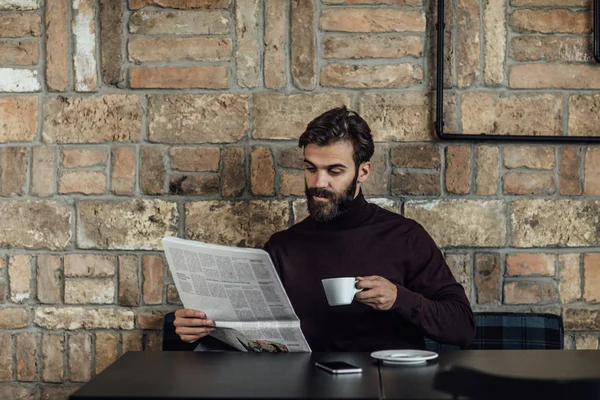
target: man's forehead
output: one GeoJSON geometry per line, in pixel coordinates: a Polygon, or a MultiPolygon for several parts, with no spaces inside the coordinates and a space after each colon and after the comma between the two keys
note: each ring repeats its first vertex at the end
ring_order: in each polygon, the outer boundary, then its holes
{"type": "Polygon", "coordinates": [[[304,159],[316,165],[330,165],[341,164],[346,166],[350,166],[354,163],[353,156],[353,148],[351,143],[346,141],[338,142],[330,145],[320,146],[313,144],[307,145],[304,149],[304,159]]]}

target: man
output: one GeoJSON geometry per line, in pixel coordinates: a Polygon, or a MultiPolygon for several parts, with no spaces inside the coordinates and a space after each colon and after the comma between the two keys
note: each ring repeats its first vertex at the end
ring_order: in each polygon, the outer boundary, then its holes
{"type": "MultiPolygon", "coordinates": [[[[274,234],[265,246],[275,265],[296,313],[300,319],[303,332],[313,351],[371,351],[384,349],[425,348],[423,335],[444,343],[466,346],[474,336],[474,318],[463,288],[455,281],[440,251],[422,226],[414,221],[367,202],[360,188],[370,174],[374,145],[368,124],[357,114],[341,107],[329,111],[313,120],[301,136],[298,144],[304,149],[305,183],[309,217],[289,229],[274,234]],[[352,305],[331,307],[327,303],[321,279],[334,277],[357,277],[357,288],[364,289],[356,295],[352,305]]],[[[211,333],[213,322],[201,311],[177,310],[175,323],[177,332],[184,341],[193,342],[211,333]]]]}

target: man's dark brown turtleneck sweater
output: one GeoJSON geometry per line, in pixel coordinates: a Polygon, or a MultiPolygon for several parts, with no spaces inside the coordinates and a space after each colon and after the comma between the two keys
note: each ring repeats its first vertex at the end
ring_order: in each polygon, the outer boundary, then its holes
{"type": "Polygon", "coordinates": [[[288,229],[274,234],[265,246],[275,264],[295,311],[301,322],[302,329],[313,351],[371,351],[384,349],[425,348],[423,335],[447,344],[466,345],[471,341],[475,331],[473,314],[463,288],[453,277],[440,251],[422,226],[414,221],[370,203],[359,193],[348,212],[330,222],[320,223],[309,217],[288,229]],[[328,306],[321,282],[323,278],[380,275],[397,285],[397,299],[389,311],[378,311],[357,301],[345,306],[328,306]]]}

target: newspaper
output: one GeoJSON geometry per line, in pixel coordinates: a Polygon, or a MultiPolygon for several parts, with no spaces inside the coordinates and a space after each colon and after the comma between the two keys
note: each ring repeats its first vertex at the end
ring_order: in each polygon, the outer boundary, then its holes
{"type": "Polygon", "coordinates": [[[242,351],[301,352],[311,352],[310,348],[300,328],[300,322],[294,311],[268,253],[264,250],[232,247],[211,244],[170,237],[163,237],[162,242],[170,269],[181,300],[186,308],[204,311],[210,319],[214,320],[217,329],[210,335],[242,351]]]}

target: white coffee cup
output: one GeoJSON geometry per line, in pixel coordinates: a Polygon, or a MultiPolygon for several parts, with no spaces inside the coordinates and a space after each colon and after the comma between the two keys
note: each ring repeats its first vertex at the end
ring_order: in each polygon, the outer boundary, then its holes
{"type": "Polygon", "coordinates": [[[322,282],[326,295],[328,303],[331,306],[346,305],[351,304],[356,293],[360,292],[363,289],[357,289],[355,285],[359,281],[353,277],[342,277],[340,278],[335,278],[323,279],[322,282]]]}

